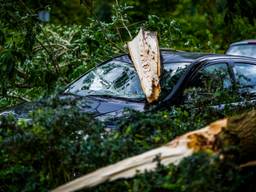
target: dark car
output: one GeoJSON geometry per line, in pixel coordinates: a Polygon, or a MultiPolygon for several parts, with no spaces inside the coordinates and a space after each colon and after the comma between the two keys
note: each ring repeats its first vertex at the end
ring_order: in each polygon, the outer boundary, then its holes
{"type": "Polygon", "coordinates": [[[252,40],[247,40],[236,42],[231,44],[226,52],[226,54],[231,55],[235,55],[246,56],[256,58],[256,39],[250,39],[252,40]]]}
{"type": "MultiPolygon", "coordinates": [[[[156,109],[163,107],[193,103],[196,99],[200,101],[198,105],[210,105],[225,104],[226,101],[220,99],[233,96],[238,100],[246,95],[246,100],[253,100],[256,92],[256,59],[244,57],[224,55],[183,52],[177,52],[161,50],[161,59],[163,66],[161,80],[161,85],[162,89],[159,101],[149,105],[142,90],[138,76],[132,63],[129,55],[122,55],[111,59],[95,67],[67,86],[67,88],[57,96],[62,100],[72,100],[79,109],[83,112],[89,112],[99,119],[104,121],[109,120],[107,126],[109,127],[113,126],[113,119],[123,115],[125,109],[131,109],[139,111],[145,111],[152,107],[156,109]],[[220,95],[224,92],[227,95],[220,95]]],[[[5,114],[12,113],[17,117],[26,117],[29,112],[39,106],[32,103],[24,103],[18,106],[10,108],[0,114],[5,114]]]]}

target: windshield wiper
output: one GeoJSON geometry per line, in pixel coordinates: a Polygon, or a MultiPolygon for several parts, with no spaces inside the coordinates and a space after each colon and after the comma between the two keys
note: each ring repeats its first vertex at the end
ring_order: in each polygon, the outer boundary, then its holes
{"type": "Polygon", "coordinates": [[[82,96],[74,93],[68,92],[64,92],[59,95],[68,96],[73,96],[80,97],[82,96]]]}
{"type": "Polygon", "coordinates": [[[89,96],[96,97],[108,98],[117,99],[131,101],[138,101],[136,102],[144,101],[144,99],[142,98],[134,98],[122,97],[114,95],[102,94],[92,94],[88,95],[85,96],[89,96]]]}
{"type": "Polygon", "coordinates": [[[69,96],[69,95],[79,97],[99,97],[109,99],[109,98],[113,99],[117,99],[131,101],[140,102],[146,100],[143,98],[133,98],[123,97],[116,95],[104,94],[98,93],[90,94],[90,93],[82,95],[69,92],[65,92],[60,94],[66,96],[66,95],[69,96]]]}

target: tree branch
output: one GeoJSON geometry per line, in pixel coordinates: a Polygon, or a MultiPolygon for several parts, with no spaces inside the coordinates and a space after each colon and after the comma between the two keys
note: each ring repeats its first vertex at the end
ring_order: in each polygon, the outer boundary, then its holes
{"type": "MultiPolygon", "coordinates": [[[[125,26],[124,20],[122,14],[120,14],[121,21],[124,28],[125,28],[129,35],[131,41],[132,37],[131,33],[126,25],[125,26]]],[[[119,5],[118,0],[116,0],[116,3],[119,8],[119,5]]]]}
{"type": "Polygon", "coordinates": [[[31,100],[22,96],[10,95],[6,94],[8,95],[0,95],[0,97],[7,98],[17,99],[23,101],[28,102],[32,101],[31,100]]]}

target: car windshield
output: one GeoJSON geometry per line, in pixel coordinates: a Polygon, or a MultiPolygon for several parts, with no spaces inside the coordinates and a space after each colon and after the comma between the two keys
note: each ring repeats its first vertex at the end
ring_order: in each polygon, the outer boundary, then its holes
{"type": "MultiPolygon", "coordinates": [[[[69,93],[81,96],[97,95],[98,96],[108,96],[121,98],[136,99],[145,99],[145,96],[141,87],[139,78],[134,68],[131,64],[124,62],[112,60],[112,61],[97,67],[91,70],[69,86],[64,93],[69,93]]],[[[161,86],[167,88],[167,90],[171,90],[174,85],[174,79],[177,78],[176,72],[185,67],[189,63],[166,63],[164,69],[164,73],[163,78],[165,78],[161,86]]]]}
{"type": "Polygon", "coordinates": [[[234,55],[238,55],[252,57],[256,58],[256,44],[247,44],[243,45],[236,45],[232,46],[228,49],[227,54],[234,55]]]}

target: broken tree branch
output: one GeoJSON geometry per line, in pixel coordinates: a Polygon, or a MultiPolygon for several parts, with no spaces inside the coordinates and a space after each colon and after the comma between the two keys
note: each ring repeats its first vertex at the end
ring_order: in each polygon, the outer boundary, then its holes
{"type": "MultiPolygon", "coordinates": [[[[240,159],[240,163],[244,163],[256,159],[256,110],[245,113],[241,115],[220,120],[213,123],[201,129],[194,131],[188,133],[175,139],[169,143],[163,146],[133,157],[121,161],[103,168],[97,170],[91,173],[76,179],[53,190],[53,192],[60,192],[75,191],[84,188],[89,188],[100,184],[107,181],[112,181],[123,178],[130,178],[135,176],[138,172],[142,173],[146,171],[152,171],[156,169],[158,162],[155,161],[156,156],[158,156],[161,164],[165,166],[171,164],[179,164],[181,160],[191,155],[195,152],[212,150],[214,155],[215,154],[223,156],[222,160],[225,160],[225,150],[227,147],[234,146],[237,148],[240,159]]],[[[255,161],[249,164],[255,165],[255,161]]],[[[248,166],[246,163],[244,166],[248,166]]]]}
{"type": "Polygon", "coordinates": [[[243,164],[238,167],[243,168],[249,167],[256,166],[256,159],[255,161],[251,161],[243,164]]]}
{"type": "Polygon", "coordinates": [[[137,72],[140,79],[141,85],[144,92],[149,103],[156,101],[159,97],[161,89],[160,86],[160,75],[161,69],[160,54],[157,36],[156,32],[145,31],[141,28],[138,34],[132,41],[128,42],[128,46],[130,55],[137,72]]]}

